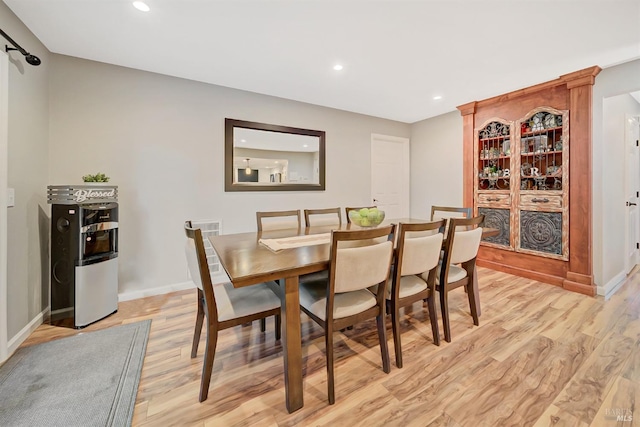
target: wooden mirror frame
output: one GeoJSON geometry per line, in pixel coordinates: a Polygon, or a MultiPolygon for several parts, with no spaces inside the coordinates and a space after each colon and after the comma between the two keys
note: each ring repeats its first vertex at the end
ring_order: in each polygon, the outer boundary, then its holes
{"type": "Polygon", "coordinates": [[[325,131],[320,131],[268,124],[225,118],[225,163],[224,167],[225,181],[225,192],[246,191],[325,191],[325,131]],[[313,183],[296,184],[290,183],[276,183],[234,182],[234,128],[242,128],[267,131],[310,136],[314,136],[319,138],[319,157],[318,161],[319,173],[319,183],[313,183]]]}

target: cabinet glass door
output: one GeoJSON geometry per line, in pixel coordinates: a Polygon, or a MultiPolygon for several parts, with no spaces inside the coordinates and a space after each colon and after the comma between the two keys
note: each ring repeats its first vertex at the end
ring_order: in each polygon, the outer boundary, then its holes
{"type": "Polygon", "coordinates": [[[568,232],[569,158],[568,154],[569,134],[569,112],[547,107],[540,107],[531,111],[522,119],[516,122],[516,160],[519,171],[518,177],[516,203],[516,212],[518,228],[516,251],[565,260],[568,260],[568,232]]]}
{"type": "Polygon", "coordinates": [[[507,121],[500,118],[493,118],[488,120],[475,131],[475,162],[474,203],[477,208],[476,212],[485,215],[485,226],[498,229],[500,231],[499,235],[483,239],[483,245],[496,247],[501,249],[514,250],[514,242],[512,235],[512,219],[513,215],[511,194],[514,186],[514,163],[513,159],[514,143],[514,125],[512,121],[507,121]]]}

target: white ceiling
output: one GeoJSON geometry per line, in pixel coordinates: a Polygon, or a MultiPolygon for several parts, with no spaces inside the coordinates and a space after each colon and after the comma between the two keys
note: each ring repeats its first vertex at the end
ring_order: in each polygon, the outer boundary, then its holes
{"type": "Polygon", "coordinates": [[[605,67],[640,58],[640,0],[534,0],[487,1],[483,0],[381,1],[347,0],[147,0],[151,12],[140,12],[125,0],[3,0],[51,52],[180,77],[410,123],[451,111],[457,106],[556,78],[561,75],[594,65],[605,67]],[[340,73],[331,68],[338,62],[345,67],[340,73]]]}

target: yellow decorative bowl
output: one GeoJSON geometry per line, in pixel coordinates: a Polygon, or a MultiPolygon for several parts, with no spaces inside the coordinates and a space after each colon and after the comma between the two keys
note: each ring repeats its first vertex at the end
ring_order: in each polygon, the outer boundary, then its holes
{"type": "Polygon", "coordinates": [[[360,227],[375,227],[382,223],[385,217],[385,212],[376,208],[363,208],[359,210],[351,210],[349,213],[350,222],[360,227]]]}

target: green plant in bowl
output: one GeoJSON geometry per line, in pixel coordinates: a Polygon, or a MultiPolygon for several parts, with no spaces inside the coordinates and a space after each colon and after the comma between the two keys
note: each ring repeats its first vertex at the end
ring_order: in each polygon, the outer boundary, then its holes
{"type": "Polygon", "coordinates": [[[84,175],[82,178],[84,182],[103,183],[105,183],[109,181],[110,177],[107,176],[103,173],[97,172],[99,173],[91,175],[93,174],[84,175]]]}
{"type": "Polygon", "coordinates": [[[349,212],[349,217],[352,223],[358,226],[363,227],[375,227],[379,225],[384,220],[385,216],[385,212],[376,208],[363,208],[359,210],[353,210],[349,212]]]}

